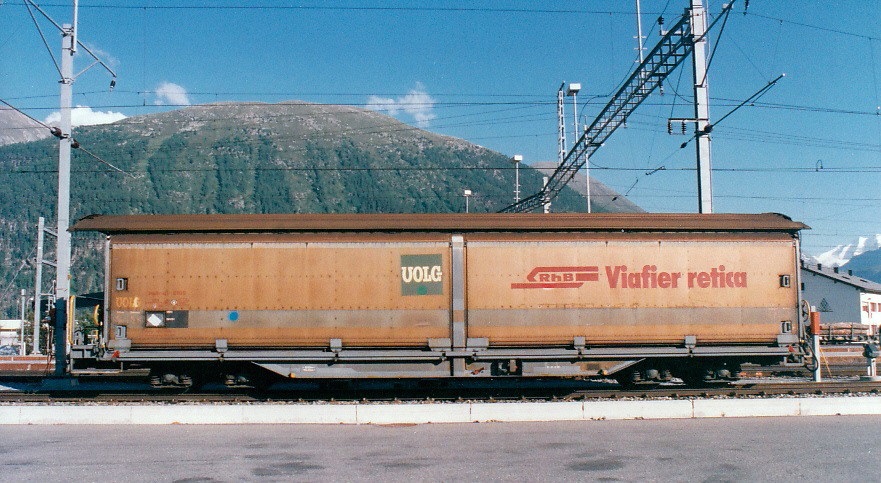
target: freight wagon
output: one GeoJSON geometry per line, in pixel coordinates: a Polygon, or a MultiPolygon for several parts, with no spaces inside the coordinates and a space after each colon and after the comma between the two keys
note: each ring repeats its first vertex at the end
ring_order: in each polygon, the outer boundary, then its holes
{"type": "Polygon", "coordinates": [[[72,346],[72,370],[149,368],[154,385],[187,385],[218,377],[230,384],[251,384],[272,374],[289,378],[612,377],[625,384],[681,378],[690,383],[734,379],[742,363],[773,363],[799,360],[805,325],[799,310],[799,231],[807,227],[782,215],[610,214],[563,214],[163,215],[93,216],[80,220],[71,230],[106,233],[104,322],[99,342],[72,346]]]}

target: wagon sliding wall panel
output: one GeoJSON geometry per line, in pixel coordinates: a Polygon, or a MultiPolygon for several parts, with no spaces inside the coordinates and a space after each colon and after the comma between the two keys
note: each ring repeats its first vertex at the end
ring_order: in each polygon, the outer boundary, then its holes
{"type": "Polygon", "coordinates": [[[770,234],[727,235],[701,234],[592,234],[475,235],[467,239],[468,337],[487,338],[492,346],[566,345],[583,336],[588,345],[681,344],[687,336],[698,336],[697,344],[774,344],[786,323],[797,324],[797,292],[787,285],[796,283],[796,247],[791,236],[770,234]]]}
{"type": "Polygon", "coordinates": [[[111,280],[124,280],[125,290],[113,290],[110,302],[113,325],[124,325],[133,347],[212,347],[219,338],[226,339],[230,347],[326,347],[331,339],[340,339],[346,347],[425,347],[429,339],[450,338],[449,241],[442,238],[373,238],[337,236],[332,240],[299,236],[215,235],[165,243],[161,235],[117,236],[111,248],[111,280]],[[148,319],[152,312],[165,312],[170,322],[163,328],[150,327],[148,319]]]}

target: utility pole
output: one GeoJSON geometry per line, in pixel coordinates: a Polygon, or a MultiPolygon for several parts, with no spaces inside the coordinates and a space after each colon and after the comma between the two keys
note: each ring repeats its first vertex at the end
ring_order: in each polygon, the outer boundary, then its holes
{"type": "Polygon", "coordinates": [[[33,347],[32,354],[40,355],[40,330],[41,316],[40,312],[42,297],[42,277],[43,251],[45,220],[42,216],[38,218],[38,227],[37,242],[35,264],[35,285],[33,325],[33,347]]]}
{"type": "Polygon", "coordinates": [[[523,160],[523,156],[518,154],[513,156],[512,161],[515,166],[515,182],[514,199],[515,203],[520,202],[520,191],[519,170],[519,166],[523,160]]]}
{"type": "Polygon", "coordinates": [[[56,266],[55,337],[55,376],[64,376],[66,370],[67,350],[66,330],[67,312],[67,303],[70,293],[71,238],[69,230],[70,206],[70,166],[72,134],[71,110],[72,106],[73,58],[75,51],[75,34],[73,26],[65,23],[62,27],[62,42],[60,96],[60,122],[58,184],[58,204],[56,240],[56,266]]]}
{"type": "Polygon", "coordinates": [[[695,124],[695,139],[697,164],[699,207],[699,213],[712,213],[712,170],[709,125],[709,103],[707,65],[707,33],[706,12],[703,6],[703,0],[691,0],[691,34],[693,45],[694,108],[695,124]]]}
{"type": "Polygon", "coordinates": [[[636,7],[637,29],[637,35],[638,45],[637,49],[638,53],[638,62],[641,64],[644,60],[644,39],[642,31],[641,13],[641,9],[640,0],[636,0],[636,7]]]}
{"type": "Polygon", "coordinates": [[[26,305],[26,289],[21,289],[20,297],[21,301],[21,315],[20,319],[21,323],[20,332],[20,347],[19,351],[21,356],[24,356],[26,353],[25,340],[25,327],[26,305]]]}
{"type": "MultiPolygon", "coordinates": [[[[550,198],[546,196],[543,200],[543,213],[545,214],[549,214],[551,209],[551,203],[550,198]]],[[[545,176],[544,178],[543,176],[543,189],[546,188],[549,181],[549,177],[545,176]]]]}
{"type": "Polygon", "coordinates": [[[76,77],[96,65],[100,65],[112,75],[110,88],[114,88],[116,74],[88,48],[80,43],[77,37],[78,13],[78,0],[73,0],[73,24],[64,24],[60,26],[32,0],[24,0],[28,9],[34,8],[60,30],[62,37],[62,50],[59,69],[61,75],[60,84],[60,125],[51,131],[59,140],[58,190],[56,246],[56,270],[55,305],[56,309],[54,325],[56,353],[55,376],[65,376],[67,361],[67,344],[66,329],[68,301],[70,294],[71,237],[68,231],[70,223],[70,174],[71,148],[78,147],[72,137],[71,111],[72,107],[72,86],[76,77]],[[78,74],[74,75],[73,68],[73,57],[77,50],[77,46],[81,46],[95,61],[78,74]]]}

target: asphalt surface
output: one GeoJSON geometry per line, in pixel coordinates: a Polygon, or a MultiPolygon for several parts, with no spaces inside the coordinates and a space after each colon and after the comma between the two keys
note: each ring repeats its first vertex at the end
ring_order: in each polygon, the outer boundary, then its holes
{"type": "Polygon", "coordinates": [[[558,422],[552,423],[483,423],[374,426],[370,425],[106,426],[0,426],[0,481],[244,481],[490,481],[802,481],[878,481],[881,476],[881,417],[873,416],[812,417],[558,422]]]}

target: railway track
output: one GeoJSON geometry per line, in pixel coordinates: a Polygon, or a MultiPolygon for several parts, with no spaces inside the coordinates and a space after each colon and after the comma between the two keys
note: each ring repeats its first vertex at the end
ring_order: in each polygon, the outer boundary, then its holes
{"type": "Polygon", "coordinates": [[[813,374],[802,366],[743,366],[739,381],[732,384],[694,388],[668,383],[623,388],[611,381],[588,381],[573,379],[421,380],[350,380],[315,382],[288,381],[275,384],[267,391],[258,392],[251,388],[228,388],[221,385],[208,386],[200,390],[164,390],[151,388],[142,375],[123,375],[83,377],[48,387],[41,376],[20,373],[0,375],[0,384],[12,390],[0,391],[0,404],[175,404],[212,403],[220,404],[253,403],[314,403],[318,404],[456,402],[607,400],[717,398],[751,398],[816,395],[881,394],[881,383],[858,380],[858,376],[866,374],[866,368],[854,348],[840,348],[823,361],[822,371],[825,383],[809,382],[813,374]]]}
{"type": "Polygon", "coordinates": [[[777,381],[747,381],[713,387],[691,388],[678,385],[661,385],[624,389],[613,383],[589,383],[588,387],[579,388],[577,384],[534,384],[527,387],[495,386],[490,385],[450,388],[403,387],[392,388],[375,386],[371,387],[303,388],[298,389],[284,388],[261,392],[238,389],[195,392],[167,392],[156,390],[115,390],[110,387],[62,391],[0,392],[0,404],[103,404],[107,405],[122,404],[284,404],[295,403],[328,404],[374,403],[379,404],[414,403],[578,401],[603,400],[729,398],[761,398],[840,395],[881,395],[881,382],[850,380],[840,380],[817,383],[804,381],[777,381]]]}

